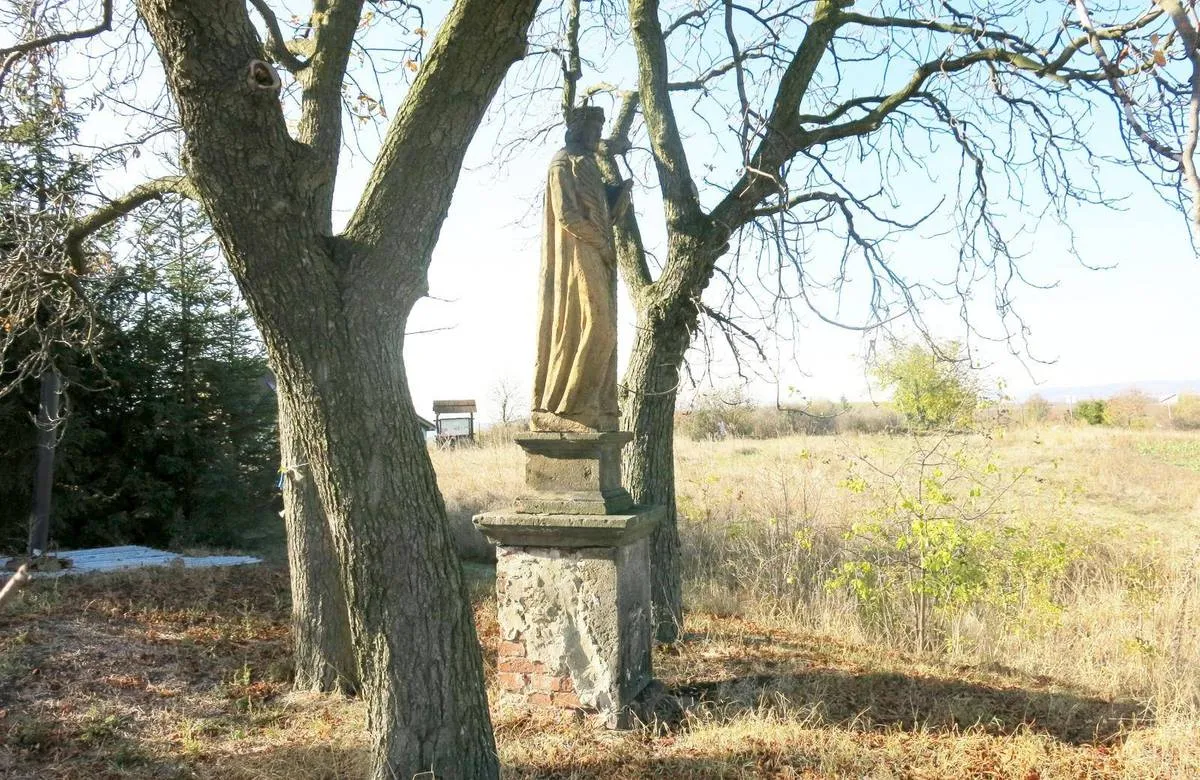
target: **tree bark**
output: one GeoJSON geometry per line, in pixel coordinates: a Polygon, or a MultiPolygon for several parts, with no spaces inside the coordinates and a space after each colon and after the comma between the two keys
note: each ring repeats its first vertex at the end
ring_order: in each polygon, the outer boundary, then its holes
{"type": "Polygon", "coordinates": [[[281,402],[279,406],[279,429],[282,467],[284,471],[283,499],[292,600],[294,687],[298,691],[354,694],[359,688],[359,676],[352,646],[347,603],[336,552],[326,518],[309,465],[309,459],[289,422],[290,410],[281,402]]]}
{"type": "MultiPolygon", "coordinates": [[[[294,453],[305,452],[340,564],[372,750],[371,778],[408,778],[424,772],[447,778],[490,778],[498,775],[479,648],[466,589],[423,435],[417,424],[403,364],[404,328],[412,306],[426,293],[428,264],[469,142],[510,64],[522,55],[536,0],[458,0],[450,11],[389,131],[365,192],[344,234],[331,237],[322,208],[328,196],[328,168],[317,147],[290,138],[262,46],[242,0],[138,0],[138,7],[156,43],[185,134],[182,160],[261,332],[274,369],[294,453]]],[[[332,2],[320,24],[356,24],[356,16],[343,19],[332,2]]]]}
{"type": "Polygon", "coordinates": [[[36,420],[37,430],[37,463],[34,488],[34,507],[31,519],[28,553],[31,558],[46,555],[49,542],[49,532],[54,476],[54,463],[58,432],[60,378],[56,368],[44,370],[40,378],[40,402],[36,420]]]}
{"type": "Polygon", "coordinates": [[[683,623],[683,606],[681,564],[676,505],[673,438],[675,405],[679,381],[679,371],[691,334],[684,323],[651,322],[644,312],[639,312],[639,325],[621,391],[622,429],[634,432],[634,439],[626,448],[622,466],[625,485],[638,504],[665,506],[666,513],[651,540],[653,618],[656,640],[673,644],[681,635],[683,623]]]}
{"type": "Polygon", "coordinates": [[[373,778],[409,777],[432,768],[439,777],[495,777],[497,769],[476,634],[463,580],[432,467],[413,410],[402,362],[403,334],[386,327],[367,330],[360,321],[300,348],[300,362],[326,366],[338,389],[311,385],[302,371],[284,370],[280,385],[301,443],[310,455],[313,473],[329,518],[351,605],[350,626],[358,656],[375,763],[373,778]]]}
{"type": "Polygon", "coordinates": [[[638,310],[637,334],[621,388],[622,428],[635,434],[623,457],[623,476],[628,490],[639,504],[664,505],[668,511],[652,537],[652,592],[656,637],[659,642],[674,643],[683,629],[682,578],[675,492],[675,473],[673,452],[675,406],[685,356],[698,323],[700,296],[710,280],[716,258],[725,250],[725,235],[716,231],[703,217],[677,223],[668,240],[668,261],[660,278],[633,297],[638,310]]]}

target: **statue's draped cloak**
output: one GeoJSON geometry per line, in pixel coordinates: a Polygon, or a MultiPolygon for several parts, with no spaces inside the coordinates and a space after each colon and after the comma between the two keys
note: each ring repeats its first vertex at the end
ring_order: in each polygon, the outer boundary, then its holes
{"type": "Polygon", "coordinates": [[[533,428],[545,430],[616,430],[619,415],[616,394],[617,328],[616,295],[616,258],[606,189],[594,156],[572,155],[561,149],[552,160],[546,187],[542,263],[539,291],[538,344],[533,391],[533,428]]]}

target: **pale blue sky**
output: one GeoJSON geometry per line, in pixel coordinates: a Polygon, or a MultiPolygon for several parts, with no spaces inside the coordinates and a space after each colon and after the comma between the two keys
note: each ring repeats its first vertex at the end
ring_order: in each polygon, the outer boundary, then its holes
{"type": "MultiPolygon", "coordinates": [[[[1023,289],[1016,297],[1030,328],[1033,354],[1051,365],[1013,358],[1003,346],[979,346],[991,377],[1004,380],[1014,395],[1036,386],[1072,386],[1143,380],[1200,378],[1200,263],[1193,254],[1184,221],[1131,175],[1120,183],[1137,194],[1124,212],[1082,208],[1073,221],[1083,259],[1092,265],[1116,265],[1108,270],[1089,270],[1068,256],[1061,231],[1045,228],[1023,266],[1041,283],[1059,282],[1054,290],[1023,289]]],[[[433,398],[474,397],[485,403],[491,385],[505,375],[527,387],[534,353],[535,281],[539,262],[538,221],[530,217],[531,204],[540,203],[544,169],[555,144],[533,149],[502,179],[486,168],[464,173],[429,272],[431,294],[449,301],[424,300],[415,311],[409,330],[450,329],[409,337],[405,354],[418,410],[427,410],[433,398]]],[[[782,389],[795,384],[809,397],[869,398],[862,357],[868,337],[808,319],[797,347],[799,363],[792,362],[789,345],[780,345],[780,366],[759,367],[763,372],[778,372],[782,389]]],[[[956,310],[929,308],[934,333],[948,339],[962,336],[956,310]]],[[[899,255],[934,251],[948,239],[922,240],[916,236],[896,242],[891,251],[899,255]]],[[[622,297],[621,360],[631,344],[632,314],[628,298],[622,297]]],[[[751,392],[764,403],[774,401],[776,389],[769,380],[755,379],[751,392]]],[[[718,385],[740,382],[728,363],[715,369],[718,385]]]]}
{"type": "MultiPolygon", "coordinates": [[[[1058,284],[1054,289],[1017,288],[1014,301],[1029,328],[1029,356],[1013,356],[1008,345],[971,341],[992,383],[1003,382],[1016,397],[1043,388],[1200,377],[1200,309],[1193,302],[1200,289],[1200,269],[1182,217],[1162,201],[1139,175],[1110,166],[1100,173],[1106,196],[1122,202],[1122,210],[1078,206],[1067,219],[1085,264],[1113,268],[1091,271],[1071,256],[1068,232],[1047,219],[1037,222],[996,195],[1012,226],[1026,222],[1031,229],[1015,239],[1023,273],[1040,285],[1058,284]]],[[[490,159],[499,139],[513,135],[513,118],[493,119],[476,140],[436,251],[430,276],[432,294],[454,302],[425,301],[416,310],[411,329],[451,328],[409,338],[406,357],[419,410],[435,397],[475,397],[484,402],[495,380],[506,375],[527,388],[534,350],[534,282],[539,261],[538,216],[545,165],[560,142],[561,130],[525,148],[498,173],[490,159]]],[[[841,330],[803,313],[797,341],[768,345],[772,364],[752,366],[750,394],[768,404],[794,387],[809,398],[871,398],[863,358],[874,335],[841,330]]],[[[945,277],[957,250],[955,236],[936,220],[888,244],[888,256],[915,278],[945,277]]],[[[908,219],[922,213],[945,193],[937,183],[958,175],[957,151],[943,147],[894,181],[901,203],[894,215],[908,219]]],[[[691,99],[678,94],[676,104],[694,176],[706,175],[718,183],[732,181],[738,158],[709,139],[689,110],[691,99]]],[[[582,83],[608,82],[624,88],[635,85],[627,49],[619,49],[589,67],[582,83]]],[[[1087,116],[1090,152],[1121,155],[1112,109],[1106,106],[1087,116]]],[[[653,248],[663,244],[662,216],[655,191],[635,192],[644,237],[653,248]]],[[[957,305],[927,305],[923,309],[935,338],[963,339],[957,305]]],[[[895,68],[886,73],[841,71],[825,90],[877,79],[888,85],[907,77],[907,69],[895,68]]],[[[1000,333],[986,286],[968,308],[974,322],[983,332],[1000,333]]],[[[720,359],[703,379],[723,387],[741,383],[732,362],[720,359]]],[[[622,297],[621,364],[631,343],[633,315],[627,299],[622,297]]],[[[360,163],[344,172],[346,189],[353,192],[366,170],[360,163]]],[[[818,240],[811,254],[817,264],[834,247],[818,240]]],[[[722,114],[719,108],[704,111],[709,122],[720,125],[722,114]]],[[[1009,186],[1037,191],[1037,181],[1017,181],[1009,186]]],[[[695,373],[702,373],[704,357],[693,349],[695,373]]],[[[702,199],[711,206],[716,190],[702,187],[702,199]]],[[[844,313],[853,321],[856,310],[852,301],[844,313]]],[[[848,179],[870,177],[869,169],[848,179]]],[[[543,98],[552,107],[556,95],[543,98]]]]}
{"type": "MultiPolygon", "coordinates": [[[[1123,212],[1080,207],[1068,219],[1086,263],[1116,266],[1108,271],[1087,270],[1068,255],[1065,232],[1046,222],[1017,242],[1028,252],[1021,269],[1040,283],[1059,283],[1054,290],[1021,289],[1015,299],[1031,331],[1029,340],[1034,356],[1054,362],[1047,365],[1012,357],[1004,346],[974,343],[989,375],[1018,396],[1036,385],[1067,386],[1156,379],[1200,379],[1200,308],[1193,303],[1200,286],[1200,266],[1190,244],[1183,219],[1153,194],[1145,181],[1129,172],[1108,171],[1103,180],[1107,194],[1127,196],[1123,212]]],[[[561,129],[522,147],[499,168],[494,161],[500,143],[552,113],[558,96],[552,91],[536,97],[524,117],[493,115],[474,142],[429,272],[432,298],[419,303],[411,321],[405,358],[418,412],[427,415],[434,398],[478,398],[485,418],[494,414],[487,396],[500,378],[509,378],[527,392],[534,351],[535,283],[539,261],[540,200],[546,164],[560,143],[561,129]]],[[[821,324],[812,315],[802,315],[798,341],[769,345],[773,364],[753,366],[750,394],[766,403],[793,386],[809,397],[869,398],[863,359],[870,337],[821,324]]],[[[955,250],[954,238],[932,223],[890,243],[886,251],[904,269],[926,276],[945,269],[955,250]]],[[[957,171],[957,162],[943,152],[931,155],[900,179],[900,216],[916,216],[939,197],[936,182],[957,171]]],[[[738,160],[704,136],[687,110],[688,101],[679,108],[694,173],[709,163],[713,180],[729,182],[738,160]]],[[[338,213],[349,214],[369,172],[368,158],[376,148],[374,128],[366,127],[347,154],[339,176],[338,213]]],[[[607,80],[621,87],[633,86],[628,51],[618,48],[589,67],[584,84],[607,80]]],[[[649,245],[660,245],[663,232],[655,192],[637,191],[634,198],[649,245]]],[[[936,338],[962,338],[955,307],[929,305],[924,310],[936,338]]],[[[159,167],[152,154],[145,154],[103,182],[114,193],[159,167]]],[[[134,133],[138,121],[108,116],[90,126],[94,136],[112,139],[134,133]]],[[[1116,151],[1110,108],[1091,117],[1097,128],[1095,151],[1116,151]]],[[[709,380],[725,387],[740,382],[728,360],[712,365],[709,380]]],[[[622,296],[621,358],[624,363],[633,327],[630,303],[622,296]]],[[[970,306],[975,321],[989,330],[990,303],[985,296],[970,306]]],[[[530,62],[510,77],[509,90],[533,80],[530,62]]],[[[384,82],[385,102],[394,112],[403,86],[384,82]]],[[[814,243],[813,258],[828,262],[829,243],[814,243]]],[[[839,74],[851,86],[874,76],[839,74]]],[[[144,82],[137,91],[143,101],[157,90],[144,82]]],[[[707,117],[721,122],[719,107],[707,117]]],[[[904,76],[899,68],[882,78],[904,76]]],[[[436,29],[436,19],[428,18],[427,29],[436,29]]]]}

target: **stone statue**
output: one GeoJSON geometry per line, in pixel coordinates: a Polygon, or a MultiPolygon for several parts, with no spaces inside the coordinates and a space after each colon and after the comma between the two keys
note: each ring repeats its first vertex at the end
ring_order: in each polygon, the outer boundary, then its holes
{"type": "Polygon", "coordinates": [[[637,505],[621,483],[621,449],[633,439],[633,432],[617,430],[617,274],[613,222],[627,209],[631,182],[606,188],[596,156],[605,116],[598,108],[579,108],[568,114],[566,147],[554,155],[547,178],[542,271],[539,280],[539,330],[530,431],[513,437],[526,454],[525,487],[511,508],[474,516],[475,527],[497,544],[497,605],[502,644],[496,661],[505,694],[528,706],[579,709],[601,715],[610,728],[625,727],[638,696],[652,681],[653,630],[650,565],[652,533],[667,516],[662,505],[637,505]]]}
{"type": "Polygon", "coordinates": [[[628,205],[631,181],[612,187],[605,186],[596,159],[604,121],[604,111],[597,107],[574,108],[567,117],[566,147],[556,153],[551,162],[546,188],[542,262],[539,290],[538,344],[533,393],[531,428],[536,431],[597,432],[617,430],[619,416],[616,387],[617,351],[616,255],[612,227],[628,205]]]}

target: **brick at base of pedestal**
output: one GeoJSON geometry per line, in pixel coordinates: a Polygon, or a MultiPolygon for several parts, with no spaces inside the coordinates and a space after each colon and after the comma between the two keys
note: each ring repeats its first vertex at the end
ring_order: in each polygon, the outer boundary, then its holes
{"type": "Polygon", "coordinates": [[[523,642],[502,641],[498,652],[497,675],[500,688],[529,705],[581,709],[583,705],[576,693],[570,674],[554,674],[544,662],[528,659],[523,642]]]}
{"type": "Polygon", "coordinates": [[[498,680],[501,687],[531,705],[579,709],[599,713],[612,723],[652,679],[649,562],[649,542],[645,537],[625,546],[592,548],[498,547],[497,588],[501,641],[498,653],[498,680]]]}

